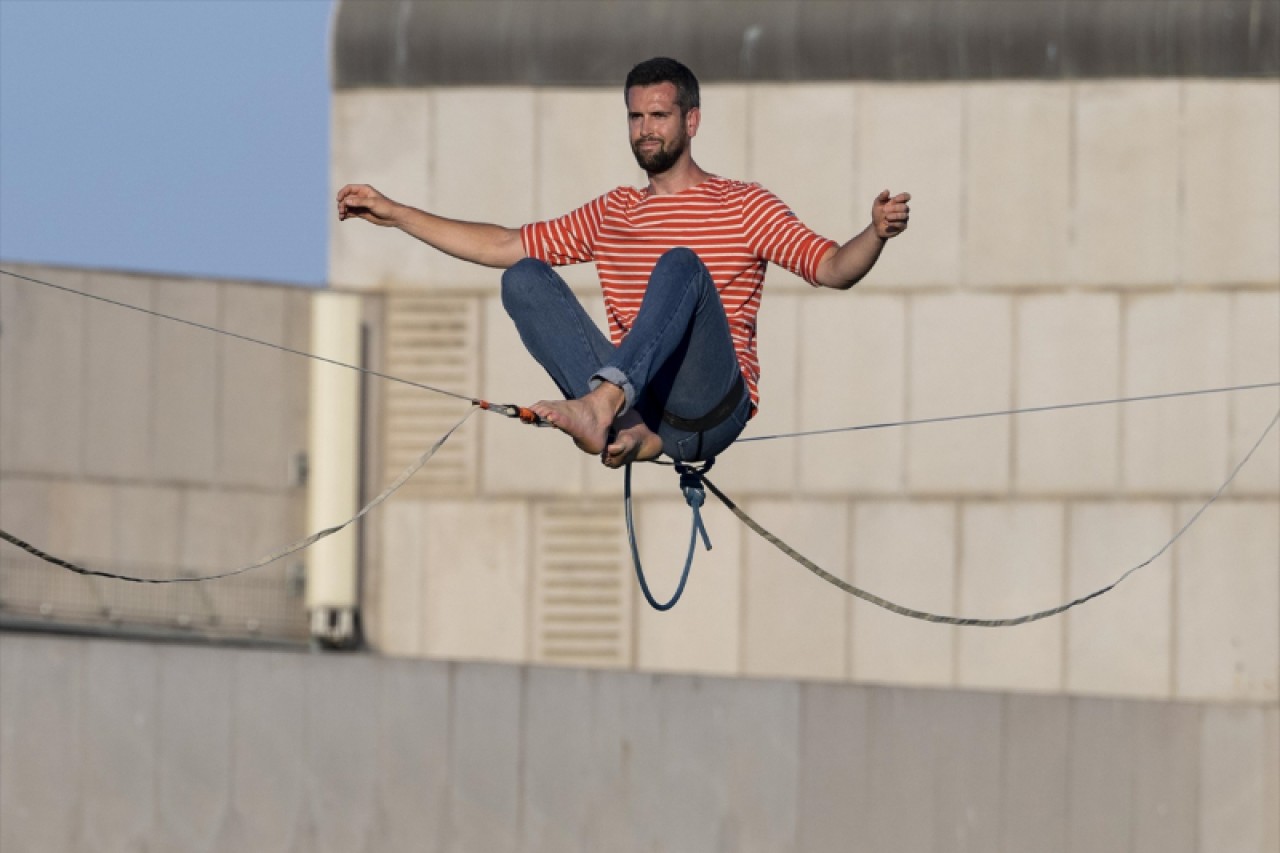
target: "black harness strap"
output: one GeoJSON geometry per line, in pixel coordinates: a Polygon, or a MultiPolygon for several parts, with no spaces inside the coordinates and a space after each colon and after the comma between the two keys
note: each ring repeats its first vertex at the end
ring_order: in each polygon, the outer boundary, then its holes
{"type": "Polygon", "coordinates": [[[664,410],[662,417],[664,422],[679,429],[690,432],[702,432],[717,426],[729,417],[736,409],[746,391],[746,384],[740,371],[729,391],[721,401],[706,414],[696,419],[686,419],[664,410]]]}

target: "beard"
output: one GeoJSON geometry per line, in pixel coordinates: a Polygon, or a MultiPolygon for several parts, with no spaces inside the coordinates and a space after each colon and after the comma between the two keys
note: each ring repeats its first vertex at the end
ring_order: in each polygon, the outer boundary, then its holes
{"type": "Polygon", "coordinates": [[[686,150],[688,141],[688,135],[682,133],[669,143],[659,140],[659,146],[655,149],[645,151],[640,148],[640,142],[652,140],[642,140],[632,143],[632,151],[638,164],[647,174],[652,175],[665,173],[676,163],[686,150]]]}

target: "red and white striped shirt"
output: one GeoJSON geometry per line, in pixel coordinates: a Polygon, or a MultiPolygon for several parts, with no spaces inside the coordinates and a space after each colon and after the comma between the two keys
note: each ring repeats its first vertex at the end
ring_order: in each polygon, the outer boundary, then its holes
{"type": "Polygon", "coordinates": [[[838,245],[807,228],[781,200],[757,184],[712,177],[693,187],[672,195],[652,195],[645,190],[622,186],[559,218],[523,226],[521,234],[526,255],[555,266],[594,261],[601,282],[612,342],[617,346],[632,327],[652,271],[661,255],[676,246],[692,249],[708,268],[724,306],[738,359],[753,402],[757,407],[760,369],[756,346],[757,319],[767,263],[771,261],[815,285],[818,264],[828,249],[838,245]]]}

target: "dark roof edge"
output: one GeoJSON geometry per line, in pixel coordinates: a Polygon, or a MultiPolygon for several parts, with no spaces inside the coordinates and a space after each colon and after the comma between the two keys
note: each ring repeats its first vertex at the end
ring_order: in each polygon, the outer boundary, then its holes
{"type": "Polygon", "coordinates": [[[332,31],[334,88],[475,85],[614,86],[634,63],[654,55],[672,55],[689,65],[703,82],[862,80],[894,81],[1043,80],[1132,77],[1280,77],[1280,0],[483,0],[339,0],[332,31]]]}

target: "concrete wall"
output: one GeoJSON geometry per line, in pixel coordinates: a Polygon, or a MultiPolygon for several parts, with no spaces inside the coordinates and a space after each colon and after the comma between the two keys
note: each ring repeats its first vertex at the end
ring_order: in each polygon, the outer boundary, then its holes
{"type": "MultiPolygon", "coordinates": [[[[0,276],[0,526],[50,553],[99,569],[156,577],[210,573],[247,563],[301,536],[304,503],[299,466],[306,448],[307,360],[9,276],[0,276]]],[[[298,561],[282,561],[253,574],[212,584],[145,587],[72,575],[5,544],[2,548],[0,614],[4,619],[126,628],[146,627],[202,634],[306,640],[298,561]]],[[[303,289],[242,283],[186,280],[100,271],[5,264],[5,269],[74,290],[303,350],[309,344],[309,293],[303,289]]]]}
{"type": "Polygon", "coordinates": [[[351,853],[355,851],[744,851],[812,853],[819,851],[1037,851],[1041,853],[1276,853],[1280,843],[1280,722],[1275,705],[1155,702],[769,680],[679,676],[183,647],[2,634],[0,638],[0,846],[8,853],[84,852],[114,850],[351,853]]]}
{"type": "MultiPolygon", "coordinates": [[[[1280,368],[1280,82],[1168,79],[1006,83],[707,85],[695,157],[712,172],[764,182],[820,232],[844,239],[867,222],[870,199],[883,187],[914,193],[911,231],[891,244],[873,275],[848,294],[815,291],[774,269],[761,315],[763,409],[746,436],[1278,380],[1280,368]]],[[[1224,479],[1280,407],[1275,390],[733,447],[711,477],[762,523],[838,575],[909,606],[990,617],[1041,609],[1103,585],[1157,550],[1224,479]]],[[[597,616],[613,643],[606,657],[574,661],[637,669],[1146,697],[1277,702],[1280,686],[1280,436],[1272,433],[1227,494],[1170,553],[1108,596],[1066,617],[1009,631],[966,631],[913,623],[847,600],[766,547],[716,507],[708,515],[715,551],[698,556],[687,597],[671,614],[655,615],[635,594],[625,547],[614,548],[610,614],[597,616]]],[[[547,620],[543,518],[548,509],[616,506],[611,531],[621,541],[621,479],[552,434],[484,416],[460,438],[454,478],[399,500],[376,520],[381,556],[365,608],[375,646],[391,654],[559,662],[542,651],[554,626],[547,620]]],[[[367,181],[403,201],[451,216],[513,224],[560,213],[619,183],[643,183],[626,147],[622,100],[618,90],[493,87],[346,89],[334,94],[332,182],[367,181]]],[[[332,226],[330,274],[334,284],[416,297],[416,311],[466,315],[451,359],[476,366],[453,391],[527,403],[556,392],[524,352],[497,300],[497,273],[451,260],[401,235],[352,221],[332,226]]],[[[637,486],[640,545],[658,591],[672,589],[686,542],[687,514],[669,472],[642,471],[637,486]]],[[[593,268],[565,271],[591,311],[601,314],[593,268]]],[[[440,427],[400,436],[425,447],[457,408],[439,406],[440,427]]]]}

